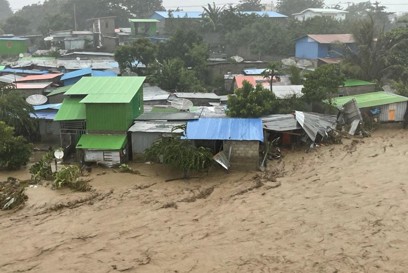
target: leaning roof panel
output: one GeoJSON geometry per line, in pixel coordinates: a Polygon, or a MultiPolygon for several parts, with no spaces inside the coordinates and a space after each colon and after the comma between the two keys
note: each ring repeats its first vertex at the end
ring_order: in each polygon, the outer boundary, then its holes
{"type": "Polygon", "coordinates": [[[123,148],[125,144],[126,140],[126,134],[122,135],[106,135],[100,134],[96,135],[90,134],[84,134],[86,135],[82,135],[76,147],[76,148],[80,149],[99,150],[118,150],[123,148]]]}

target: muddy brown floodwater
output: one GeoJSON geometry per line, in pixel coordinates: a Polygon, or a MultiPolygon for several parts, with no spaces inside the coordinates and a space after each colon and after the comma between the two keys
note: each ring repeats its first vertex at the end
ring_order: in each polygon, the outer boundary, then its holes
{"type": "MultiPolygon", "coordinates": [[[[342,145],[322,146],[307,154],[302,151],[287,152],[283,162],[271,162],[266,173],[233,171],[228,174],[218,168],[198,179],[168,182],[164,180],[180,175],[161,165],[132,164],[142,175],[126,174],[94,168],[91,173],[94,192],[74,193],[68,190],[54,191],[44,186],[26,189],[28,200],[24,208],[15,212],[0,212],[0,272],[53,272],[179,272],[309,272],[313,273],[356,272],[408,272],[408,202],[407,187],[408,132],[393,128],[379,130],[370,138],[350,140],[346,138],[342,145]],[[269,173],[274,173],[273,177],[268,179],[269,173]]],[[[17,173],[0,173],[0,181],[12,175],[24,180],[29,174],[24,170],[17,173]]]]}

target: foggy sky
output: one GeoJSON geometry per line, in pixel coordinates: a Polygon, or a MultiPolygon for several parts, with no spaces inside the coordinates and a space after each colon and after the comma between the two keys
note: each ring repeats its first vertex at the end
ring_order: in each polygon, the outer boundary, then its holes
{"type": "MultiPolygon", "coordinates": [[[[239,3],[239,0],[163,0],[163,3],[166,8],[174,9],[178,7],[182,8],[184,10],[203,10],[200,8],[208,3],[215,2],[220,5],[232,3],[233,4],[239,3]]],[[[406,2],[406,0],[379,0],[380,4],[387,6],[388,11],[395,12],[408,12],[408,3],[401,5],[397,5],[406,2]]],[[[8,0],[14,12],[26,5],[43,2],[42,0],[8,0]]],[[[345,0],[341,1],[331,0],[325,0],[326,5],[331,5],[339,3],[344,7],[346,7],[348,2],[358,3],[359,2],[366,2],[364,1],[359,1],[345,0]]],[[[263,0],[262,3],[270,3],[271,1],[263,0]]],[[[276,3],[276,0],[272,2],[276,3]]]]}

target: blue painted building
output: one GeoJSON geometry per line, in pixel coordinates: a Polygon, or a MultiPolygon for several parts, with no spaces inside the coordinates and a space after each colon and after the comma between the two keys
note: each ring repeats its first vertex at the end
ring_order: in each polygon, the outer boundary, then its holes
{"type": "Polygon", "coordinates": [[[355,42],[352,34],[325,34],[313,35],[311,34],[300,38],[296,39],[296,52],[295,54],[296,58],[315,60],[322,58],[338,58],[342,57],[342,53],[341,44],[352,48],[355,47],[355,42]]]}

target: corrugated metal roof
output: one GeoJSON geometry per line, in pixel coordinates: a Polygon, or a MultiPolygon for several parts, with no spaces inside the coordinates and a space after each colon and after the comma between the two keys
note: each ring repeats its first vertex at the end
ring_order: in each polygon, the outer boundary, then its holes
{"type": "Polygon", "coordinates": [[[80,102],[85,103],[125,103],[130,102],[143,84],[145,77],[84,77],[68,90],[64,95],[88,95],[80,102]]]}
{"type": "Polygon", "coordinates": [[[97,70],[92,70],[92,76],[95,77],[115,77],[118,75],[115,72],[106,70],[101,70],[103,71],[97,70]]]}
{"type": "Polygon", "coordinates": [[[297,13],[291,14],[294,15],[300,15],[308,11],[314,12],[316,13],[335,14],[344,13],[348,13],[348,11],[341,10],[335,9],[316,8],[315,8],[309,8],[297,13]]]}
{"type": "Polygon", "coordinates": [[[48,104],[33,106],[33,109],[36,111],[49,109],[54,110],[59,110],[61,107],[62,103],[59,103],[55,104],[48,104]]]}
{"type": "Polygon", "coordinates": [[[187,123],[185,122],[178,122],[158,121],[135,121],[133,125],[128,131],[131,132],[136,132],[157,133],[183,133],[183,130],[179,129],[172,131],[174,127],[179,126],[185,125],[187,123]]]}
{"type": "Polygon", "coordinates": [[[14,84],[16,89],[19,90],[24,90],[29,89],[33,90],[38,89],[44,89],[51,85],[53,83],[51,82],[45,82],[43,83],[16,83],[14,84]]]}
{"type": "Polygon", "coordinates": [[[1,41],[25,41],[29,40],[27,38],[13,37],[8,37],[6,38],[0,38],[1,41]]]}
{"type": "Polygon", "coordinates": [[[129,19],[129,22],[136,23],[157,23],[161,21],[154,19],[153,19],[129,19]]]}
{"type": "Polygon", "coordinates": [[[361,80],[349,79],[345,81],[344,86],[347,87],[361,86],[370,85],[375,85],[375,83],[361,80]]]}
{"type": "Polygon", "coordinates": [[[253,14],[263,17],[278,18],[287,18],[288,16],[272,11],[243,11],[240,13],[248,15],[253,14]]]}
{"type": "Polygon", "coordinates": [[[148,84],[144,84],[143,89],[143,97],[144,101],[149,101],[158,99],[160,100],[164,99],[167,100],[170,94],[170,92],[164,90],[157,86],[151,86],[148,84]]]}
{"type": "Polygon", "coordinates": [[[86,111],[85,104],[79,102],[83,99],[81,98],[65,98],[62,105],[55,118],[55,121],[60,121],[81,120],[85,120],[86,118],[86,111]]]}
{"type": "Polygon", "coordinates": [[[219,100],[220,98],[219,96],[214,93],[195,93],[181,92],[177,92],[173,94],[179,98],[190,99],[210,99],[219,100]]]}
{"type": "Polygon", "coordinates": [[[73,85],[68,85],[70,86],[65,86],[57,88],[49,93],[47,96],[47,97],[54,96],[60,94],[62,94],[69,90],[72,86],[73,85]]]}
{"type": "Polygon", "coordinates": [[[119,150],[123,148],[125,144],[127,135],[109,135],[97,134],[99,135],[93,134],[84,134],[86,135],[82,135],[79,141],[76,146],[77,149],[100,150],[119,150]]]}
{"type": "Polygon", "coordinates": [[[306,36],[322,44],[344,43],[346,44],[353,43],[355,42],[354,38],[352,34],[310,34],[306,36]]]}
{"type": "MultiPolygon", "coordinates": [[[[243,82],[245,81],[249,82],[254,88],[257,84],[261,84],[263,88],[270,90],[270,86],[269,79],[262,76],[258,76],[242,75],[236,75],[234,80],[236,85],[237,85],[237,88],[242,88],[243,86],[243,82]]],[[[275,82],[276,82],[275,78],[274,81],[275,82]]]]}
{"type": "Polygon", "coordinates": [[[338,97],[331,100],[334,106],[340,107],[354,98],[357,102],[359,108],[363,108],[370,107],[385,105],[395,103],[404,102],[408,101],[408,98],[406,97],[382,91],[377,92],[373,92],[362,94],[351,96],[338,97]]]}
{"type": "Polygon", "coordinates": [[[326,64],[336,64],[340,63],[343,59],[341,58],[318,58],[318,60],[326,64]]]}
{"type": "Polygon", "coordinates": [[[263,123],[263,125],[266,130],[282,132],[286,131],[290,131],[302,129],[302,128],[298,123],[294,115],[292,114],[278,114],[276,115],[272,115],[266,116],[261,118],[263,123]]]}
{"type": "MultiPolygon", "coordinates": [[[[202,18],[203,11],[172,11],[171,14],[172,18],[186,18],[195,19],[202,18]]],[[[155,14],[157,14],[162,17],[167,19],[170,18],[169,13],[168,11],[155,11],[155,14]]]]}
{"type": "Polygon", "coordinates": [[[23,77],[17,80],[16,82],[21,82],[34,81],[38,81],[51,80],[56,78],[62,75],[61,73],[57,73],[56,75],[55,73],[53,74],[35,75],[31,75],[23,77]]]}
{"type": "Polygon", "coordinates": [[[2,70],[1,73],[10,73],[15,74],[13,73],[20,74],[24,74],[37,75],[48,74],[48,71],[42,70],[36,70],[20,69],[6,68],[2,70]]]}
{"type": "MultiPolygon", "coordinates": [[[[273,88],[273,92],[277,98],[282,99],[288,98],[289,97],[293,97],[294,95],[297,97],[302,97],[303,95],[302,91],[303,87],[303,85],[274,85],[273,88]]],[[[270,89],[270,87],[266,88],[269,89],[270,89]]]]}
{"type": "Polygon", "coordinates": [[[306,133],[313,142],[316,141],[317,135],[322,135],[320,136],[325,137],[328,130],[331,129],[335,129],[337,120],[336,116],[326,115],[316,113],[295,111],[295,115],[296,119],[306,133]]]}
{"type": "Polygon", "coordinates": [[[191,113],[195,113],[201,117],[199,118],[215,118],[215,117],[219,118],[223,118],[227,116],[225,113],[226,107],[227,106],[194,106],[189,109],[191,113]]]}
{"type": "Polygon", "coordinates": [[[243,74],[248,75],[261,75],[265,70],[265,68],[261,69],[256,68],[253,68],[249,69],[245,69],[243,70],[243,74]]]}
{"type": "Polygon", "coordinates": [[[12,83],[21,78],[23,77],[21,76],[20,76],[12,74],[5,74],[7,75],[0,76],[0,82],[7,83],[12,83]]]}
{"type": "Polygon", "coordinates": [[[64,74],[61,78],[62,81],[70,79],[92,74],[92,69],[90,68],[86,68],[82,69],[70,72],[64,74]]]}
{"type": "Polygon", "coordinates": [[[6,68],[4,67],[6,66],[0,65],[0,66],[0,71],[6,68]]]}
{"type": "Polygon", "coordinates": [[[201,118],[194,121],[187,121],[186,139],[195,140],[231,140],[252,141],[254,140],[263,142],[263,135],[262,120],[255,118],[243,119],[245,118],[201,118]]]}
{"type": "Polygon", "coordinates": [[[197,114],[186,112],[171,113],[155,112],[147,112],[149,113],[144,113],[139,116],[134,120],[158,120],[179,121],[194,120],[199,118],[199,114],[197,114]]]}

